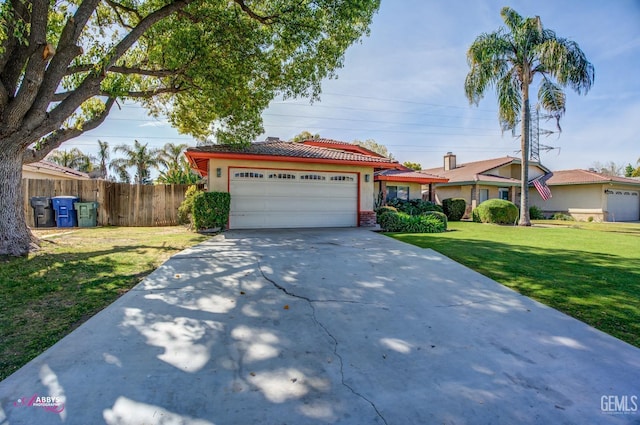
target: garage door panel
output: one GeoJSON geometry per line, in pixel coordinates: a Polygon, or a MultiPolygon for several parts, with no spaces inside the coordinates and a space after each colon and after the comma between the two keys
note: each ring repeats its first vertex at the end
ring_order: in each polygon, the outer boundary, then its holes
{"type": "Polygon", "coordinates": [[[612,190],[607,190],[608,199],[607,200],[609,215],[608,219],[611,221],[635,221],[640,220],[640,193],[636,191],[614,189],[612,190]]]}
{"type": "Polygon", "coordinates": [[[357,189],[357,173],[340,173],[244,169],[234,169],[230,176],[231,207],[230,222],[231,228],[280,228],[303,227],[344,227],[357,225],[357,189]]]}

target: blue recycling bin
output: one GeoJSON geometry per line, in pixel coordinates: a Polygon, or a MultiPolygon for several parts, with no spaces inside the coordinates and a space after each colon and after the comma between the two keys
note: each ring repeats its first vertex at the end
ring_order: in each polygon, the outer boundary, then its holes
{"type": "Polygon", "coordinates": [[[52,202],[55,213],[57,227],[77,227],[77,214],[74,208],[74,204],[80,199],[74,196],[59,196],[52,198],[52,202]]]}

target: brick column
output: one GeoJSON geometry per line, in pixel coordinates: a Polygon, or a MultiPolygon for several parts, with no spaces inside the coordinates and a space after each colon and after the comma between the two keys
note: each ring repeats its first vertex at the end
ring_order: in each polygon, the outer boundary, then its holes
{"type": "Polygon", "coordinates": [[[375,227],[377,223],[376,222],[376,213],[373,211],[360,211],[359,214],[359,226],[362,227],[375,227]]]}

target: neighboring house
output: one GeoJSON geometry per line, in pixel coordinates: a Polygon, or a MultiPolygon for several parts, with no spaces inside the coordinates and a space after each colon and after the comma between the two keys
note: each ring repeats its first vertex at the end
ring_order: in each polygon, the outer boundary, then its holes
{"type": "Polygon", "coordinates": [[[377,171],[374,178],[375,184],[375,191],[378,195],[380,200],[403,199],[403,200],[422,199],[423,186],[428,187],[428,192],[431,196],[427,200],[435,202],[434,192],[434,184],[439,183],[445,183],[448,181],[446,178],[422,172],[418,172],[403,166],[399,169],[388,169],[377,171]]]}
{"type": "MultiPolygon", "coordinates": [[[[518,205],[520,196],[520,184],[521,162],[519,158],[509,156],[505,157],[473,162],[458,164],[456,156],[449,151],[444,157],[443,167],[423,170],[421,172],[443,177],[449,180],[445,183],[436,183],[435,188],[435,198],[430,188],[423,186],[423,191],[428,192],[428,197],[441,204],[443,199],[452,198],[463,198],[467,203],[467,215],[478,205],[485,200],[497,198],[511,201],[518,205]]],[[[545,175],[549,172],[547,168],[536,162],[529,162],[529,180],[545,175]]]]}
{"type": "MultiPolygon", "coordinates": [[[[189,148],[185,153],[192,167],[208,179],[208,190],[231,193],[231,207],[229,225],[231,229],[250,228],[337,227],[366,226],[375,225],[374,203],[377,193],[374,186],[375,173],[385,170],[400,170],[406,173],[406,168],[399,163],[357,145],[326,139],[315,139],[297,143],[270,138],[266,141],[243,146],[233,145],[215,145],[189,148]]],[[[406,184],[411,176],[404,179],[398,176],[396,182],[406,184]]],[[[442,180],[434,177],[435,181],[442,180]]]]}
{"type": "Polygon", "coordinates": [[[22,169],[22,178],[33,179],[69,180],[83,180],[90,179],[89,174],[65,167],[49,161],[43,160],[28,164],[23,164],[22,169]]]}
{"type": "Polygon", "coordinates": [[[551,176],[546,182],[552,193],[552,198],[544,202],[535,189],[530,190],[530,203],[540,208],[545,215],[549,216],[557,212],[568,214],[578,220],[611,221],[640,221],[640,181],[632,178],[610,176],[587,170],[576,169],[570,170],[554,171],[551,176]]]}

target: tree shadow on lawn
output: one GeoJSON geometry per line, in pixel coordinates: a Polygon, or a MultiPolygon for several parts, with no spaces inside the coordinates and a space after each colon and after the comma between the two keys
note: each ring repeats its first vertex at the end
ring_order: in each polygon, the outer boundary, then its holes
{"type": "Polygon", "coordinates": [[[132,246],[115,246],[109,249],[80,252],[49,253],[30,258],[15,258],[4,263],[0,275],[0,286],[3,296],[0,300],[0,380],[4,378],[52,345],[132,288],[157,267],[151,260],[141,268],[135,266],[135,256],[143,254],[148,248],[158,251],[172,251],[171,247],[159,246],[136,245],[132,246]],[[124,258],[113,258],[118,255],[124,258]]]}
{"type": "Polygon", "coordinates": [[[523,294],[561,311],[640,348],[640,262],[609,254],[568,250],[532,248],[527,246],[463,239],[427,238],[423,236],[397,235],[396,239],[422,247],[433,249],[466,266],[523,294]]]}

